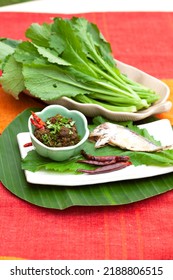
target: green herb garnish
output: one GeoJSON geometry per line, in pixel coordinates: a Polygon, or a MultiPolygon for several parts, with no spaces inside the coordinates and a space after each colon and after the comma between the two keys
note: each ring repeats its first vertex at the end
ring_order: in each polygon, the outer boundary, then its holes
{"type": "Polygon", "coordinates": [[[44,122],[44,126],[39,127],[35,126],[34,134],[37,139],[47,146],[52,147],[62,147],[71,146],[76,144],[80,141],[80,137],[78,134],[77,128],[75,124],[75,121],[70,118],[65,117],[59,114],[49,118],[44,122]]]}

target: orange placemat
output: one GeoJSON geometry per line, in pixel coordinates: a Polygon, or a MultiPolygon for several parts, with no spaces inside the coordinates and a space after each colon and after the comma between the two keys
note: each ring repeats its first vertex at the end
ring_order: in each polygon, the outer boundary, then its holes
{"type": "MultiPolygon", "coordinates": [[[[12,194],[0,184],[0,211],[1,221],[0,234],[2,242],[0,244],[0,255],[2,259],[12,259],[16,258],[23,259],[173,259],[173,242],[172,238],[173,226],[173,192],[171,191],[159,196],[143,201],[129,205],[108,207],[74,207],[61,211],[39,208],[21,200],[12,194]]],[[[79,16],[84,16],[91,21],[97,23],[107,40],[111,42],[113,52],[115,57],[120,60],[133,65],[165,81],[171,89],[170,99],[172,99],[173,77],[173,61],[172,50],[173,34],[172,29],[173,13],[87,13],[79,16]]],[[[50,21],[55,14],[17,13],[1,13],[0,22],[0,37],[8,37],[17,39],[24,38],[24,30],[33,22],[50,21]]],[[[40,102],[22,94],[18,101],[6,94],[0,89],[0,130],[2,131],[15,116],[26,108],[45,105],[40,102]]],[[[173,122],[171,111],[158,116],[168,118],[173,122]]]]}

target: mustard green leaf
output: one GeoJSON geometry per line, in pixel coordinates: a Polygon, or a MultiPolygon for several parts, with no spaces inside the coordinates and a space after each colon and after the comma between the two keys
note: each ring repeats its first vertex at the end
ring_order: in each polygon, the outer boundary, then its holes
{"type": "Polygon", "coordinates": [[[27,29],[25,33],[26,37],[30,39],[34,44],[39,45],[37,46],[49,47],[49,40],[51,32],[51,24],[45,23],[44,23],[41,25],[37,23],[32,23],[28,29],[27,29]]]}
{"type": "Polygon", "coordinates": [[[5,92],[9,93],[17,99],[20,92],[21,92],[25,89],[23,76],[22,73],[22,64],[17,62],[12,55],[11,55],[6,62],[6,63],[4,67],[2,76],[0,77],[0,81],[5,92]]]}
{"type": "Polygon", "coordinates": [[[39,46],[36,46],[35,44],[35,46],[37,49],[39,53],[39,54],[48,59],[49,62],[54,63],[59,65],[70,66],[71,64],[60,57],[56,55],[58,54],[55,51],[48,48],[43,47],[39,46]]]}

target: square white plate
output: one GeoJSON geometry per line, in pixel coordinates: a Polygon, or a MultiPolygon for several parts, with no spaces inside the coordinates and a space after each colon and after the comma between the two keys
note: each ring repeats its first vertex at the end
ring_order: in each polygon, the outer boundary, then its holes
{"type": "MultiPolygon", "coordinates": [[[[53,171],[49,171],[41,170],[43,171],[32,172],[25,170],[26,179],[29,183],[45,185],[74,186],[90,185],[94,184],[127,180],[145,178],[168,173],[173,172],[173,166],[167,167],[148,166],[142,165],[136,167],[132,165],[121,170],[109,172],[107,173],[94,175],[82,174],[77,175],[73,174],[60,173],[53,171]]],[[[163,146],[169,145],[173,145],[173,131],[170,122],[166,119],[156,121],[139,126],[143,128],[145,127],[151,135],[153,135],[155,139],[160,141],[163,146]]],[[[28,132],[26,132],[17,134],[17,139],[19,146],[21,157],[24,158],[27,154],[33,147],[24,148],[24,144],[31,141],[30,136],[28,132]]]]}

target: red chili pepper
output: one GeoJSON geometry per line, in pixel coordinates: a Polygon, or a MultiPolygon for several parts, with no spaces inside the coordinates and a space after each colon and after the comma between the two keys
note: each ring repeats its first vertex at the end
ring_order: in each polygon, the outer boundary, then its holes
{"type": "Polygon", "coordinates": [[[40,118],[33,112],[31,112],[33,117],[32,119],[31,117],[31,122],[35,127],[39,129],[44,128],[45,128],[45,122],[40,118]]]}
{"type": "Polygon", "coordinates": [[[88,154],[83,150],[82,149],[81,154],[88,160],[98,161],[102,162],[115,160],[115,162],[124,161],[128,161],[129,159],[129,157],[127,156],[96,156],[88,154]]]}
{"type": "Polygon", "coordinates": [[[45,127],[43,125],[38,123],[33,119],[31,119],[31,123],[37,128],[40,129],[45,127]]]}
{"type": "Polygon", "coordinates": [[[29,143],[26,143],[22,146],[24,147],[28,147],[32,146],[32,142],[27,142],[29,143]]]}
{"type": "Polygon", "coordinates": [[[98,174],[112,171],[116,171],[124,168],[132,164],[131,162],[118,162],[114,164],[113,164],[100,167],[93,170],[81,169],[76,170],[79,172],[90,174],[92,175],[93,174],[98,174]]]}

